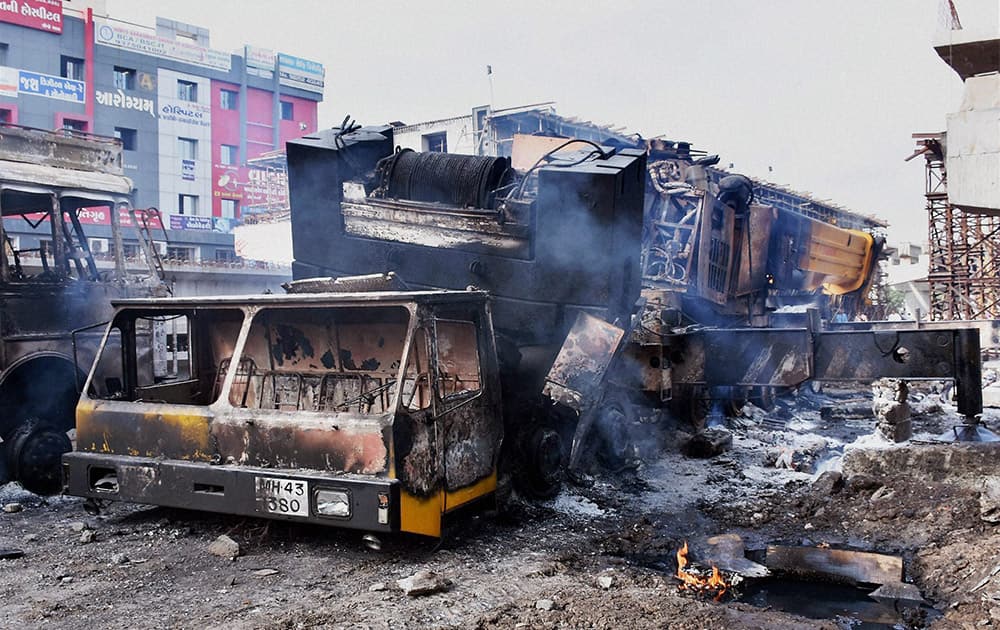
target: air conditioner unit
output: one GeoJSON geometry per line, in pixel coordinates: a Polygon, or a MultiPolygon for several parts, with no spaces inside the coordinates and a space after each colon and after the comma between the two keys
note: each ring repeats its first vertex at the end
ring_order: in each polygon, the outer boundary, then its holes
{"type": "Polygon", "coordinates": [[[89,247],[92,254],[103,254],[109,252],[109,243],[108,239],[102,238],[91,238],[89,241],[89,247]]]}

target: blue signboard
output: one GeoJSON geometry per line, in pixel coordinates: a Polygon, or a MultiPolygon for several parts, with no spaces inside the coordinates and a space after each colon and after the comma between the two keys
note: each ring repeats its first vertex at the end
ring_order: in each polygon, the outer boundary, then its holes
{"type": "Polygon", "coordinates": [[[195,181],[195,161],[186,159],[182,159],[182,180],[195,181]]]}
{"type": "Polygon", "coordinates": [[[170,215],[170,230],[190,230],[211,231],[213,227],[212,217],[185,215],[170,215]]]}
{"type": "Polygon", "coordinates": [[[325,70],[321,63],[288,55],[283,53],[279,53],[278,62],[279,82],[284,85],[322,93],[324,84],[325,70]]]}
{"type": "Polygon", "coordinates": [[[69,101],[81,104],[85,103],[85,82],[23,70],[19,70],[18,91],[22,94],[28,94],[69,101]]]}

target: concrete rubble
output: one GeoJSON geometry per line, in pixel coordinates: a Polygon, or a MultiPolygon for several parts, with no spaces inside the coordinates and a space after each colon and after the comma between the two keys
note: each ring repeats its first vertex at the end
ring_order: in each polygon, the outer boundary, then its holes
{"type": "Polygon", "coordinates": [[[227,535],[221,535],[212,542],[208,547],[208,552],[214,555],[232,560],[239,556],[241,551],[239,544],[227,535]]]}
{"type": "Polygon", "coordinates": [[[428,595],[449,589],[452,584],[451,580],[441,576],[433,571],[427,570],[422,570],[410,576],[396,581],[397,586],[407,595],[413,597],[428,595]]]}
{"type": "Polygon", "coordinates": [[[898,379],[881,379],[872,384],[874,396],[872,408],[876,421],[876,430],[888,440],[895,442],[902,442],[908,440],[912,435],[911,411],[908,401],[909,389],[905,381],[898,379]]]}

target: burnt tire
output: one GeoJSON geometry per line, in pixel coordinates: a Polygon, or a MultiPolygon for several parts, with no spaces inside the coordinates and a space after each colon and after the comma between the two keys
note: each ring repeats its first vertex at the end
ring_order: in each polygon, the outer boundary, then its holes
{"type": "Polygon", "coordinates": [[[595,454],[599,463],[606,469],[612,472],[618,472],[628,467],[632,450],[632,445],[630,428],[635,419],[630,402],[616,396],[602,405],[598,419],[594,428],[596,435],[595,454]]]}
{"type": "Polygon", "coordinates": [[[670,411],[675,420],[695,432],[699,432],[705,428],[712,404],[707,391],[699,387],[678,388],[670,402],[670,411]]]}
{"type": "Polygon", "coordinates": [[[518,491],[528,498],[537,499],[547,499],[556,496],[561,489],[563,480],[562,465],[564,454],[563,441],[558,432],[548,427],[536,426],[528,431],[521,439],[519,465],[514,472],[514,481],[518,491]]]}
{"type": "Polygon", "coordinates": [[[62,488],[62,476],[61,456],[72,449],[72,445],[65,431],[37,418],[30,418],[20,424],[3,444],[10,478],[19,481],[26,490],[41,495],[50,495],[59,493],[62,488]]]}

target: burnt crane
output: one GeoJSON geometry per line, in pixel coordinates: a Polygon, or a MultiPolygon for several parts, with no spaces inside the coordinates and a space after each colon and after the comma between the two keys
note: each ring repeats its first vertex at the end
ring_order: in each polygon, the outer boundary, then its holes
{"type": "Polygon", "coordinates": [[[663,405],[699,424],[714,403],[736,408],[748,399],[767,407],[775,393],[810,380],[861,381],[892,377],[955,379],[959,411],[972,420],[981,410],[979,340],[976,331],[957,328],[906,330],[870,325],[864,330],[826,329],[816,309],[777,307],[828,295],[835,308],[852,314],[862,305],[875,277],[882,240],[864,231],[838,227],[808,216],[754,202],[751,182],[742,176],[708,177],[712,160],[698,160],[677,177],[658,176],[668,161],[652,162],[647,174],[646,152],[632,148],[614,149],[579,140],[518,136],[539,159],[527,170],[480,181],[493,190],[477,197],[455,193],[468,188],[477,164],[503,159],[394,150],[392,127],[333,129],[287,145],[296,279],[394,270],[414,287],[483,288],[495,297],[494,317],[504,358],[505,382],[517,383],[516,393],[543,390],[583,413],[627,416],[630,405],[663,405]],[[589,363],[590,374],[571,384],[579,369],[544,377],[566,335],[582,312],[625,330],[612,379],[604,379],[610,360],[589,363]]]}
{"type": "Polygon", "coordinates": [[[562,465],[578,463],[584,445],[600,444],[603,455],[618,458],[630,416],[640,406],[666,407],[698,424],[712,401],[767,400],[774,391],[813,379],[868,380],[884,376],[955,379],[959,410],[973,418],[981,409],[978,331],[961,329],[828,331],[813,311],[780,315],[771,299],[776,288],[857,296],[870,281],[879,243],[870,236],[755,204],[742,177],[708,185],[667,186],[651,200],[645,151],[574,140],[551,141],[528,169],[512,170],[507,159],[396,150],[391,127],[345,127],[290,142],[287,149],[295,262],[287,296],[120,300],[78,404],[77,449],[63,457],[66,492],[95,499],[125,500],[387,532],[403,531],[439,537],[443,516],[503,489],[507,477],[529,495],[550,496],[559,490],[562,465]],[[157,347],[144,353],[139,342],[164,321],[187,320],[190,363],[182,374],[158,375],[157,347]]]}

